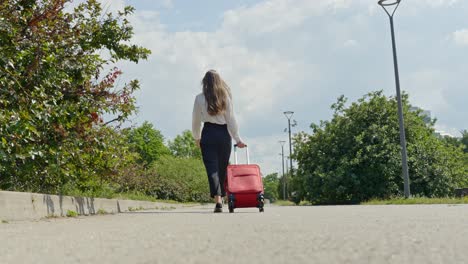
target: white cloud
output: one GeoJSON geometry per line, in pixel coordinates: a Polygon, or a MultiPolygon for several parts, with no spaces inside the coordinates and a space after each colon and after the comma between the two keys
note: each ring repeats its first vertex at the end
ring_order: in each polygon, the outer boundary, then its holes
{"type": "MultiPolygon", "coordinates": [[[[256,164],[260,164],[260,167],[263,169],[262,172],[265,176],[270,173],[278,173],[280,176],[282,173],[282,167],[281,146],[278,141],[279,138],[284,138],[284,135],[278,134],[273,135],[247,138],[245,139],[249,142],[249,147],[250,157],[251,163],[256,164]]],[[[245,155],[244,150],[238,150],[238,157],[240,163],[244,163],[246,158],[245,159],[245,155]]],[[[284,149],[285,163],[286,161],[286,157],[289,156],[289,152],[288,143],[284,144],[284,149]]],[[[234,157],[231,157],[231,162],[234,163],[234,157]]]]}
{"type": "MultiPolygon", "coordinates": [[[[406,11],[414,15],[422,13],[422,8],[428,7],[429,8],[438,8],[451,7],[461,2],[460,0],[412,0],[410,1],[402,1],[399,7],[400,11],[406,11]]],[[[380,6],[377,4],[378,0],[349,0],[346,2],[351,2],[355,3],[355,1],[362,6],[366,6],[369,14],[374,15],[377,11],[382,11],[380,6]]],[[[385,8],[391,13],[394,9],[393,5],[385,8]]]]}
{"type": "Polygon", "coordinates": [[[121,11],[125,8],[126,5],[125,0],[99,0],[100,3],[101,1],[102,8],[106,13],[111,12],[116,13],[114,12],[121,11]]]}
{"type": "MultiPolygon", "coordinates": [[[[233,91],[236,109],[243,137],[251,147],[253,162],[259,162],[265,173],[279,172],[281,165],[279,139],[287,138],[259,125],[282,118],[279,113],[286,108],[303,106],[303,123],[317,122],[335,98],[344,92],[349,97],[357,97],[372,89],[381,89],[375,83],[386,85],[385,80],[372,81],[382,77],[374,58],[365,58],[365,49],[374,50],[375,44],[371,39],[377,39],[380,46],[380,37],[389,35],[382,30],[373,33],[369,13],[375,11],[376,1],[360,0],[356,2],[349,0],[267,0],[254,5],[226,11],[222,17],[222,21],[212,32],[171,32],[160,20],[159,12],[153,11],[137,11],[131,22],[135,28],[135,42],[154,51],[149,60],[136,65],[125,63],[120,64],[127,77],[141,79],[142,89],[138,95],[138,103],[141,107],[138,121],[149,120],[169,138],[190,127],[193,96],[201,91],[200,82],[205,70],[216,68],[230,85],[233,91]],[[336,14],[356,6],[362,12],[358,17],[355,9],[345,17],[336,14]],[[340,72],[339,67],[345,68],[348,64],[347,70],[340,72]],[[355,50],[350,47],[364,47],[355,50]],[[371,64],[366,68],[360,65],[371,64]]],[[[414,71],[401,83],[410,92],[412,103],[437,113],[444,113],[451,107],[446,95],[448,76],[435,67],[414,71]]],[[[431,7],[452,5],[458,1],[440,1],[416,0],[404,4],[425,5],[431,7]]]]}
{"type": "MultiPolygon", "coordinates": [[[[215,32],[181,32],[169,33],[164,30],[164,26],[160,24],[158,13],[139,12],[132,22],[136,30],[135,41],[153,51],[151,58],[145,63],[152,73],[144,78],[145,83],[159,84],[167,87],[157,87],[153,90],[145,89],[145,98],[156,98],[163,88],[164,95],[169,97],[178,98],[178,109],[189,112],[191,106],[193,94],[200,91],[199,83],[205,71],[212,68],[218,70],[231,86],[237,102],[237,108],[242,109],[239,120],[243,120],[243,113],[254,111],[266,111],[286,94],[297,88],[294,83],[303,79],[305,67],[298,62],[291,61],[286,57],[271,50],[257,50],[241,44],[243,40],[227,36],[232,34],[226,29],[215,32]]],[[[186,127],[185,123],[180,126],[186,127]]]]}
{"type": "Polygon", "coordinates": [[[348,48],[351,47],[355,47],[359,45],[358,41],[353,39],[348,39],[350,40],[346,40],[343,45],[343,46],[348,48]]]}
{"type": "MultiPolygon", "coordinates": [[[[410,1],[403,1],[402,0],[401,5],[409,5],[421,7],[422,6],[427,6],[432,8],[445,7],[450,7],[462,1],[458,0],[412,0],[410,1]]],[[[370,2],[367,0],[363,0],[361,1],[370,2]]],[[[374,1],[369,1],[373,3],[371,4],[374,5],[374,1]]],[[[388,2],[394,2],[394,0],[390,1],[388,2]]]]}
{"type": "Polygon", "coordinates": [[[410,100],[415,104],[420,107],[433,111],[438,112],[443,111],[449,107],[449,104],[445,97],[445,90],[449,88],[448,86],[447,88],[448,78],[445,73],[439,70],[435,69],[423,69],[413,73],[409,75],[408,81],[405,86],[409,92],[411,96],[410,100]]]}
{"type": "Polygon", "coordinates": [[[451,6],[460,2],[460,0],[413,0],[414,2],[414,3],[422,5],[428,5],[431,7],[438,8],[436,7],[451,6]]]}
{"type": "MultiPolygon", "coordinates": [[[[132,0],[98,0],[99,3],[101,3],[102,10],[106,13],[110,12],[115,13],[119,11],[123,11],[126,5],[127,6],[134,6],[134,4],[132,0]]],[[[155,6],[166,8],[168,9],[173,7],[174,3],[173,4],[173,0],[144,0],[155,6]]],[[[75,7],[81,3],[83,3],[87,1],[85,0],[70,0],[70,1],[67,5],[67,10],[70,11],[75,7]]],[[[139,0],[137,1],[141,1],[143,0],[139,0]]]]}
{"type": "MultiPolygon", "coordinates": [[[[134,1],[130,0],[98,0],[102,5],[103,6],[103,10],[107,10],[111,12],[122,11],[124,7],[130,5],[130,6],[134,6],[135,5],[134,1]]],[[[151,4],[153,6],[160,7],[168,9],[173,8],[174,4],[173,0],[137,0],[135,1],[143,2],[147,2],[147,4],[151,4]]],[[[85,1],[83,0],[77,0],[80,1],[85,1]]]]}
{"type": "Polygon", "coordinates": [[[453,33],[453,38],[454,40],[457,45],[468,45],[468,29],[460,29],[462,30],[458,30],[453,33]]]}
{"type": "MultiPolygon", "coordinates": [[[[101,5],[102,10],[106,13],[110,12],[115,13],[118,11],[122,11],[125,7],[127,5],[125,1],[126,0],[98,0],[98,1],[101,5]]],[[[86,2],[86,0],[72,0],[66,5],[66,9],[69,13],[70,12],[77,6],[82,3],[86,2]]]]}
{"type": "MultiPolygon", "coordinates": [[[[276,107],[281,99],[294,92],[298,92],[305,77],[318,78],[317,68],[314,64],[306,65],[272,49],[255,48],[244,43],[244,33],[240,34],[239,30],[226,25],[233,21],[225,22],[216,32],[168,32],[160,21],[158,12],[136,12],[132,20],[136,33],[134,41],[139,44],[151,49],[153,53],[148,61],[135,65],[123,63],[119,66],[126,71],[126,76],[140,79],[142,83],[142,89],[138,95],[138,103],[140,107],[139,120],[150,120],[170,138],[190,127],[194,95],[201,92],[200,82],[205,71],[213,68],[218,70],[231,87],[233,93],[242,135],[253,134],[251,127],[247,132],[246,122],[251,122],[252,115],[261,118],[267,118],[273,112],[282,111],[276,107]],[[177,121],[168,123],[165,118],[177,117],[177,121]],[[158,127],[160,123],[164,123],[164,127],[158,127]]],[[[277,144],[278,136],[260,136],[251,138],[244,136],[245,140],[252,146],[253,160],[259,161],[268,174],[276,165],[271,156],[271,148],[277,144]]],[[[244,16],[240,15],[241,20],[245,23],[244,16]]]]}
{"type": "Polygon", "coordinates": [[[437,124],[436,123],[435,128],[436,133],[438,133],[444,136],[457,137],[461,137],[461,135],[462,135],[460,130],[455,128],[446,126],[446,125],[437,124]]]}
{"type": "Polygon", "coordinates": [[[166,8],[172,8],[174,4],[173,5],[173,0],[160,0],[162,6],[166,8]]]}
{"type": "Polygon", "coordinates": [[[259,3],[251,7],[244,7],[227,11],[224,15],[223,30],[234,32],[239,32],[250,34],[262,34],[276,32],[281,32],[290,29],[303,23],[308,18],[322,14],[327,11],[347,7],[349,6],[349,1],[341,0],[323,0],[319,1],[301,0],[267,0],[259,3]]]}

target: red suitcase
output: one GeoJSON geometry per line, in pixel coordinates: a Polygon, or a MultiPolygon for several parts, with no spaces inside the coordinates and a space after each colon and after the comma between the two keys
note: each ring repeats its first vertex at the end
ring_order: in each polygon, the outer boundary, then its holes
{"type": "Polygon", "coordinates": [[[259,212],[264,212],[264,190],[262,180],[262,176],[259,165],[253,164],[249,164],[249,154],[248,149],[246,146],[247,160],[247,164],[239,165],[237,159],[237,147],[235,144],[234,149],[235,165],[229,165],[227,169],[226,188],[226,194],[228,198],[229,213],[233,213],[235,208],[243,208],[254,207],[259,208],[259,212]]]}

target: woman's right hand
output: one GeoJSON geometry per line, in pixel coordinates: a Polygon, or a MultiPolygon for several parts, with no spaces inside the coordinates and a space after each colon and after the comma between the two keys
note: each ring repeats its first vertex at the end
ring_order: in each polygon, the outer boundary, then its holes
{"type": "Polygon", "coordinates": [[[247,145],[243,142],[241,141],[236,144],[238,148],[245,148],[247,145]]]}

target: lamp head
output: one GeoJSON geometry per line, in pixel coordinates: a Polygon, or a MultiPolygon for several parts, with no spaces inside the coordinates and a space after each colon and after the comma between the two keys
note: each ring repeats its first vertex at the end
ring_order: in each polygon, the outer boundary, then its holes
{"type": "Polygon", "coordinates": [[[295,113],[292,111],[285,111],[284,114],[289,120],[293,115],[295,113]]]}
{"type": "Polygon", "coordinates": [[[400,2],[403,0],[379,0],[378,3],[383,8],[390,18],[394,18],[393,17],[400,4],[400,2]],[[393,7],[393,12],[392,10],[393,7]]]}
{"type": "Polygon", "coordinates": [[[378,3],[380,5],[385,7],[386,6],[391,6],[399,4],[402,1],[400,0],[379,0],[378,3]]]}

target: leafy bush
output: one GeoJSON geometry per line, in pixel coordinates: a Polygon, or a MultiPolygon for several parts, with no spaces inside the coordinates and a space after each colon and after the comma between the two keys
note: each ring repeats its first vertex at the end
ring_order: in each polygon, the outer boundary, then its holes
{"type": "Polygon", "coordinates": [[[280,180],[277,173],[273,173],[268,175],[263,178],[264,191],[264,195],[266,199],[268,199],[272,202],[274,202],[279,199],[279,194],[278,190],[280,189],[280,180]]]}
{"type": "Polygon", "coordinates": [[[72,0],[62,0],[26,1],[13,0],[0,2],[0,188],[5,190],[34,191],[53,193],[62,192],[64,187],[83,189],[99,185],[110,174],[108,161],[112,163],[113,153],[109,151],[108,143],[114,144],[105,137],[110,133],[106,126],[116,121],[122,122],[135,112],[135,99],[132,93],[140,87],[137,81],[131,81],[121,87],[115,87],[116,81],[122,72],[115,68],[106,73],[102,73],[102,69],[119,60],[129,60],[135,62],[148,57],[149,50],[130,44],[133,32],[127,18],[133,12],[133,8],[127,7],[117,15],[103,14],[100,3],[94,0],[89,0],[80,4],[72,12],[66,12],[65,6],[72,0]],[[99,55],[103,51],[107,51],[110,57],[106,59],[99,55]],[[116,116],[108,121],[103,120],[104,116],[116,116]]]}
{"type": "MultiPolygon", "coordinates": [[[[312,124],[313,134],[300,133],[295,139],[295,156],[299,166],[294,182],[295,190],[301,198],[316,203],[355,203],[375,198],[383,199],[402,195],[403,187],[397,106],[395,98],[387,98],[380,92],[370,93],[349,106],[345,107],[346,100],[343,96],[331,107],[335,112],[331,121],[322,121],[320,125],[312,124]]],[[[468,185],[468,172],[462,149],[446,144],[435,136],[433,127],[434,121],[426,125],[422,113],[409,110],[408,98],[405,94],[403,99],[408,151],[408,160],[412,194],[427,197],[441,197],[453,195],[454,188],[468,185]]]]}
{"type": "Polygon", "coordinates": [[[201,160],[197,159],[182,158],[178,158],[170,156],[166,156],[155,162],[152,168],[154,171],[151,187],[153,194],[160,199],[176,200],[182,202],[189,202],[193,201],[200,202],[207,202],[211,201],[209,194],[208,180],[204,166],[201,160]]]}

